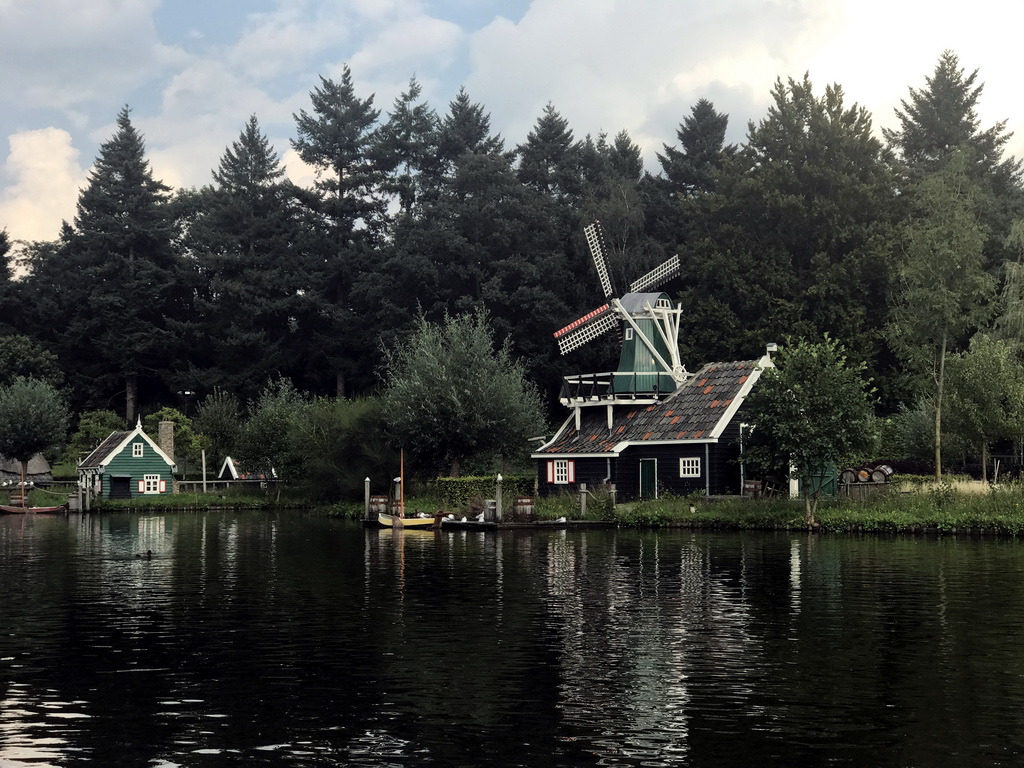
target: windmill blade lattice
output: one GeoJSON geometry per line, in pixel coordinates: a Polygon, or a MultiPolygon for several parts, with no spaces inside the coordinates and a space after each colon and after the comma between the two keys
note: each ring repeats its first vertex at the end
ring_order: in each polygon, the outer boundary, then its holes
{"type": "Polygon", "coordinates": [[[559,346],[560,354],[565,354],[581,347],[596,338],[612,330],[619,328],[619,321],[616,314],[609,305],[605,305],[580,318],[554,334],[559,346]]]}
{"type": "Polygon", "coordinates": [[[603,289],[605,298],[611,298],[615,293],[608,266],[608,254],[603,227],[596,221],[584,226],[584,235],[603,289]]]}
{"type": "Polygon", "coordinates": [[[681,270],[679,255],[674,255],[665,262],[631,284],[630,289],[630,293],[639,293],[643,292],[647,289],[661,284],[679,275],[681,270]]]}

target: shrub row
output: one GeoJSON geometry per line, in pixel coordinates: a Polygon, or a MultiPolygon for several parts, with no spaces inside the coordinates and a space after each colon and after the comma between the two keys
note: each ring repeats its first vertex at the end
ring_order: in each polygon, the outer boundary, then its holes
{"type": "MultiPolygon", "coordinates": [[[[428,484],[430,494],[439,500],[444,509],[451,510],[465,509],[476,496],[485,499],[494,499],[496,492],[496,476],[483,476],[451,478],[439,478],[428,484]]],[[[503,505],[510,505],[516,496],[532,497],[535,492],[536,477],[532,474],[503,476],[502,489],[503,505]]]]}

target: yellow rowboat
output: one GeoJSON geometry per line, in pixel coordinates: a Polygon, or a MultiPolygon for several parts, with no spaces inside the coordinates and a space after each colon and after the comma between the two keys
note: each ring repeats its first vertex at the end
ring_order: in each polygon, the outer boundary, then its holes
{"type": "Polygon", "coordinates": [[[421,517],[403,518],[382,513],[378,513],[378,521],[381,526],[389,528],[424,529],[440,528],[440,515],[420,518],[421,517]]]}

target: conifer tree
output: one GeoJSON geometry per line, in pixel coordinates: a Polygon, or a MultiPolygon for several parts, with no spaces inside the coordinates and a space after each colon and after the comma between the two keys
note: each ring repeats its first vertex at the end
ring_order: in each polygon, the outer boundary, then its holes
{"type": "Polygon", "coordinates": [[[172,245],[174,231],[168,204],[168,187],[153,177],[141,135],[132,124],[127,106],[117,116],[117,129],[112,138],[103,144],[79,201],[73,225],[64,225],[58,245],[41,250],[39,256],[50,263],[33,271],[37,294],[51,292],[56,312],[47,325],[61,329],[49,336],[77,391],[87,393],[87,405],[105,405],[124,392],[126,420],[133,421],[142,397],[147,402],[160,398],[166,373],[180,358],[180,343],[171,325],[185,315],[187,296],[181,276],[180,262],[172,245]]]}
{"type": "Polygon", "coordinates": [[[388,177],[381,187],[397,199],[400,215],[410,215],[423,197],[423,187],[429,184],[430,178],[440,172],[437,147],[438,137],[438,118],[427,104],[418,102],[423,91],[416,79],[412,78],[406,91],[397,98],[385,124],[377,131],[375,154],[382,169],[388,177]]]}
{"type": "Polygon", "coordinates": [[[278,156],[263,133],[255,116],[251,116],[240,135],[225,151],[213,175],[215,185],[181,195],[178,202],[189,222],[183,239],[196,271],[196,331],[191,341],[193,368],[184,374],[191,379],[178,381],[178,387],[208,392],[219,386],[245,398],[255,397],[262,382],[275,375],[291,372],[299,358],[308,353],[291,320],[301,309],[301,294],[310,285],[304,219],[296,201],[298,190],[286,179],[278,156]]]}
{"type": "MultiPolygon", "coordinates": [[[[303,161],[317,169],[316,194],[306,200],[311,211],[323,225],[312,234],[317,240],[310,290],[304,294],[307,303],[297,322],[317,354],[309,360],[308,376],[327,366],[334,372],[333,390],[339,396],[345,396],[350,378],[362,376],[368,386],[371,378],[359,363],[375,348],[351,303],[354,276],[369,270],[374,258],[372,247],[379,242],[385,227],[386,203],[382,190],[384,175],[374,156],[379,111],[373,107],[373,96],[364,99],[357,97],[350,68],[346,65],[338,82],[321,77],[321,85],[311,92],[312,114],[302,110],[295,116],[298,138],[291,143],[303,161]]],[[[317,389],[326,390],[325,381],[317,389]]]]}

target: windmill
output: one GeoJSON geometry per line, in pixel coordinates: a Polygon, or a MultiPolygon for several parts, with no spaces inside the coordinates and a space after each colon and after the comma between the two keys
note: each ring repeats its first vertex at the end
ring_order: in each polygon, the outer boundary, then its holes
{"type": "Polygon", "coordinates": [[[671,393],[685,381],[688,375],[679,358],[678,343],[681,308],[674,305],[666,293],[651,291],[681,273],[678,254],[631,284],[627,293],[617,298],[608,265],[608,253],[602,226],[596,221],[584,227],[584,234],[607,302],[554,333],[560,352],[564,355],[613,330],[619,330],[622,347],[618,369],[615,373],[566,377],[562,400],[599,400],[624,396],[636,398],[671,393]]]}

